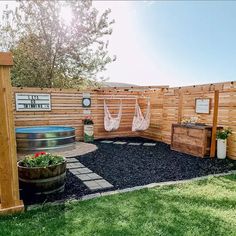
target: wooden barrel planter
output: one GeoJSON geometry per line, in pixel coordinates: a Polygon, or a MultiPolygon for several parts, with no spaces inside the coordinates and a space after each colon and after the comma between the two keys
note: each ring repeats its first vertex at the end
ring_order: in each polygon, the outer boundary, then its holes
{"type": "Polygon", "coordinates": [[[25,167],[21,165],[21,161],[18,162],[18,166],[19,178],[20,186],[25,194],[45,195],[57,192],[61,192],[64,191],[66,174],[66,159],[65,161],[59,164],[47,167],[25,167]]]}

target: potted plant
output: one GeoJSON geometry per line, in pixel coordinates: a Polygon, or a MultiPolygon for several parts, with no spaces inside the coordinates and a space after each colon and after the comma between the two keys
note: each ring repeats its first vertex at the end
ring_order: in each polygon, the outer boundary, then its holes
{"type": "Polygon", "coordinates": [[[225,159],[226,157],[227,142],[227,138],[232,134],[232,130],[229,128],[225,129],[222,129],[217,131],[217,155],[218,159],[225,159]]]}
{"type": "Polygon", "coordinates": [[[87,117],[83,120],[84,128],[84,141],[87,142],[92,142],[94,139],[94,123],[92,119],[88,117],[87,117]]]}
{"type": "Polygon", "coordinates": [[[189,117],[191,118],[186,118],[181,121],[182,124],[187,125],[195,125],[197,123],[198,119],[198,117],[189,117]]]}
{"type": "Polygon", "coordinates": [[[41,152],[25,156],[24,159],[18,162],[18,170],[19,176],[20,186],[23,190],[23,194],[34,194],[38,195],[64,191],[65,182],[66,174],[66,160],[61,156],[48,153],[44,152],[41,152]]]}

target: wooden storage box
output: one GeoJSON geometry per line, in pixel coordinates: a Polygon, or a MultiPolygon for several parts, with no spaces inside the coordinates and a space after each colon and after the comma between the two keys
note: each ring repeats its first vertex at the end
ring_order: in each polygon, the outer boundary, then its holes
{"type": "Polygon", "coordinates": [[[198,125],[192,125],[172,124],[171,146],[171,149],[177,151],[193,155],[198,157],[202,157],[207,156],[210,154],[211,139],[212,130],[212,126],[198,125]]]}

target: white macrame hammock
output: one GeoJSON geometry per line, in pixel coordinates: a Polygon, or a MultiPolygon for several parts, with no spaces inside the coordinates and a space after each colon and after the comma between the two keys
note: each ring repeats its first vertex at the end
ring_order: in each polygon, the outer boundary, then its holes
{"type": "Polygon", "coordinates": [[[144,116],[136,99],[135,112],[135,114],[133,120],[132,127],[132,131],[143,131],[149,128],[150,124],[150,115],[151,117],[150,108],[150,100],[148,100],[146,112],[145,117],[144,116]]]}
{"type": "Polygon", "coordinates": [[[117,117],[112,117],[110,113],[107,105],[104,99],[104,126],[105,130],[109,132],[117,130],[119,128],[122,114],[122,101],[120,102],[119,111],[117,117]]]}

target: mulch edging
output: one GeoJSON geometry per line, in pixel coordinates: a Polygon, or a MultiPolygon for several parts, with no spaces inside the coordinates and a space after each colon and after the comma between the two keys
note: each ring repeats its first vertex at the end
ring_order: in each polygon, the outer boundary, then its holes
{"type": "MultiPolygon", "coordinates": [[[[225,173],[215,174],[214,174],[206,176],[198,177],[186,180],[174,181],[165,182],[157,183],[153,183],[146,185],[133,187],[120,190],[109,191],[105,192],[89,194],[84,196],[79,199],[70,199],[66,201],[67,200],[59,200],[52,202],[48,202],[43,205],[44,206],[49,206],[65,204],[65,202],[70,201],[70,202],[77,201],[77,202],[81,201],[85,201],[105,196],[110,196],[115,194],[119,194],[136,191],[147,188],[149,189],[157,187],[175,185],[181,184],[188,183],[192,181],[196,181],[205,180],[212,177],[216,177],[225,176],[229,175],[236,174],[236,170],[225,173]]],[[[33,204],[35,205],[31,205],[27,206],[27,210],[32,210],[42,208],[42,204],[33,204]]]]}

